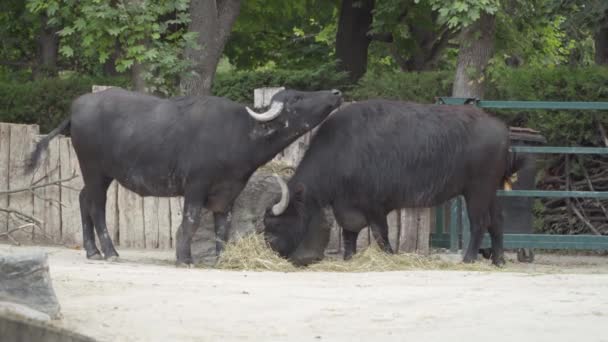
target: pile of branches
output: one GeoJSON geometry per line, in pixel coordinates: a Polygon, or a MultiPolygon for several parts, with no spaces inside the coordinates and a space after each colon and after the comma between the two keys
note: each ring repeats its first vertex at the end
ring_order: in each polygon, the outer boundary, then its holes
{"type": "MultiPolygon", "coordinates": [[[[541,230],[545,233],[556,234],[585,234],[608,235],[608,200],[603,200],[591,198],[542,198],[541,202],[544,208],[537,215],[543,222],[541,230]]],[[[545,169],[545,174],[536,187],[541,190],[601,191],[608,191],[608,157],[595,155],[584,156],[578,155],[564,155],[548,160],[549,164],[545,169]]]]}
{"type": "MultiPolygon", "coordinates": [[[[0,206],[0,213],[4,213],[8,218],[8,230],[4,231],[0,231],[0,241],[6,239],[16,245],[21,245],[22,241],[18,241],[14,234],[21,231],[36,231],[41,235],[45,237],[47,241],[56,244],[60,244],[55,237],[50,236],[46,233],[42,219],[36,217],[31,214],[15,208],[0,206]]],[[[49,182],[44,182],[47,176],[31,182],[30,186],[8,190],[0,190],[0,196],[14,195],[21,193],[30,193],[44,201],[56,201],[39,196],[34,190],[52,186],[59,186],[70,187],[64,184],[78,177],[75,172],[69,177],[49,182]]],[[[65,207],[65,204],[59,202],[58,205],[65,207]]]]}

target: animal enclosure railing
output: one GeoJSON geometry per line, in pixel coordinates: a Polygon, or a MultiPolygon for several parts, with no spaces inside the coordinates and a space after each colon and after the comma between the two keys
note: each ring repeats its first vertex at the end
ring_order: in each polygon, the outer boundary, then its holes
{"type": "MultiPolygon", "coordinates": [[[[537,248],[546,249],[604,250],[608,250],[608,236],[596,235],[520,234],[513,234],[505,233],[503,246],[507,249],[537,248]]],[[[456,252],[461,242],[463,247],[468,245],[470,239],[469,224],[462,198],[459,197],[450,201],[450,221],[448,234],[446,233],[443,221],[443,207],[436,208],[437,218],[435,231],[431,236],[431,244],[436,247],[449,247],[451,251],[456,252]],[[459,227],[462,233],[462,241],[460,242],[459,227]]],[[[608,110],[608,102],[565,102],[543,101],[486,101],[469,98],[440,97],[437,102],[446,105],[458,105],[469,104],[482,108],[505,109],[535,109],[558,110],[608,110]]],[[[608,192],[602,191],[548,191],[530,189],[526,190],[498,190],[497,195],[501,197],[575,198],[585,198],[608,199],[608,192]]],[[[608,148],[588,147],[541,146],[512,146],[511,151],[522,153],[555,154],[595,154],[608,155],[608,148]]],[[[490,246],[490,239],[486,232],[481,247],[486,248],[490,246]]]]}

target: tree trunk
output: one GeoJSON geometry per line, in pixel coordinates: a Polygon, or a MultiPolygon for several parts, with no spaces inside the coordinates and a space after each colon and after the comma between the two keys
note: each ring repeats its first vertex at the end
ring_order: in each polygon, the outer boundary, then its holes
{"type": "Polygon", "coordinates": [[[104,75],[109,76],[116,76],[120,74],[116,69],[116,61],[120,55],[121,50],[120,43],[117,39],[115,45],[114,51],[113,51],[105,62],[103,66],[103,71],[104,75]]]}
{"type": "Polygon", "coordinates": [[[134,90],[138,92],[142,92],[142,93],[146,92],[146,84],[143,76],[144,68],[142,64],[136,63],[131,66],[131,79],[134,90]]]}
{"type": "Polygon", "coordinates": [[[608,65],[608,11],[606,11],[603,19],[601,22],[601,26],[596,32],[594,36],[595,46],[595,60],[596,64],[601,65],[608,65]]]}
{"type": "Polygon", "coordinates": [[[485,69],[489,60],[493,54],[495,30],[495,16],[487,14],[483,12],[478,21],[463,30],[460,39],[460,47],[455,78],[453,86],[452,97],[472,97],[483,98],[484,93],[485,69]]]}
{"type": "Polygon", "coordinates": [[[38,41],[38,65],[34,71],[34,76],[37,78],[44,75],[52,75],[56,74],[58,54],[58,46],[59,40],[54,28],[49,26],[47,22],[48,19],[46,15],[41,15],[41,23],[38,41]]]}
{"type": "Polygon", "coordinates": [[[211,88],[215,76],[217,65],[221,57],[225,45],[229,37],[232,27],[240,11],[240,0],[192,0],[190,6],[190,15],[191,21],[189,27],[189,31],[198,33],[197,42],[202,49],[198,50],[189,47],[185,50],[185,57],[191,61],[193,65],[182,77],[180,81],[180,86],[181,90],[184,95],[191,95],[202,96],[211,94],[211,88]]]}
{"type": "Polygon", "coordinates": [[[338,66],[339,70],[348,72],[350,80],[355,82],[365,74],[367,68],[368,52],[368,48],[372,38],[368,34],[373,18],[372,11],[374,7],[374,0],[342,0],[337,32],[336,37],[336,56],[338,60],[338,66]]]}

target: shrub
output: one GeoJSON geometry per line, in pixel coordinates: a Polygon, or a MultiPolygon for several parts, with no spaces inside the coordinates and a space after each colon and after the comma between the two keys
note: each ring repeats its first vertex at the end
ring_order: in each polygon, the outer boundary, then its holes
{"type": "Polygon", "coordinates": [[[125,87],[129,84],[124,78],[101,78],[79,77],[71,77],[66,79],[54,78],[44,79],[30,82],[16,83],[18,82],[0,83],[0,122],[8,122],[34,124],[39,124],[41,133],[46,133],[56,126],[68,115],[71,102],[78,96],[91,91],[92,85],[112,85],[125,87]]]}

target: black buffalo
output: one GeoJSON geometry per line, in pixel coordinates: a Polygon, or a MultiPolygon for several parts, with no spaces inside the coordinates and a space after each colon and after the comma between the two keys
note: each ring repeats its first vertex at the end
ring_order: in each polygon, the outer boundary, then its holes
{"type": "Polygon", "coordinates": [[[428,105],[386,100],[369,100],[348,105],[337,111],[319,127],[294,174],[287,185],[278,177],[283,192],[280,201],[266,211],[264,219],[264,233],[266,241],[273,250],[299,264],[306,264],[322,258],[323,244],[327,244],[327,230],[322,228],[326,223],[321,209],[330,206],[339,225],[343,228],[344,256],[346,261],[355,253],[358,233],[366,226],[370,226],[373,236],[385,251],[393,252],[388,240],[387,213],[398,208],[428,207],[438,205],[458,195],[465,196],[471,227],[471,241],[464,257],[464,262],[472,262],[476,259],[483,232],[487,228],[491,236],[493,251],[493,264],[504,264],[503,249],[502,214],[498,207],[496,192],[511,175],[523,167],[525,159],[510,152],[509,132],[505,124],[473,106],[428,105]]]}
{"type": "Polygon", "coordinates": [[[317,125],[342,103],[341,93],[337,90],[310,92],[283,90],[273,96],[270,108],[262,113],[257,113],[244,105],[219,97],[182,97],[165,99],[112,87],[105,91],[82,95],[72,103],[70,116],[38,143],[30,158],[26,171],[31,172],[36,166],[43,150],[47,148],[49,141],[62,131],[69,129],[84,181],[84,187],[80,194],[80,204],[84,242],[87,258],[98,259],[102,257],[95,244],[94,228],[99,239],[104,259],[119,257],[107,232],[105,213],[107,189],[114,179],[124,187],[140,195],[161,197],[184,196],[183,220],[177,236],[176,250],[177,264],[191,265],[191,239],[200,222],[202,207],[213,212],[216,235],[216,253],[220,253],[229,235],[231,210],[234,201],[257,168],[266,163],[296,139],[317,125]]]}

